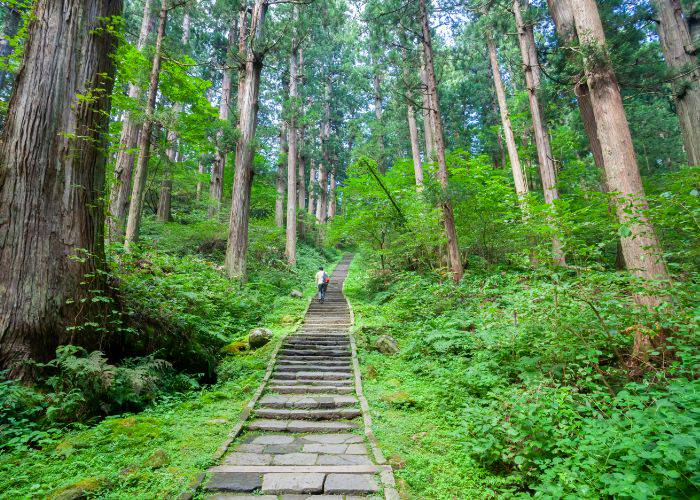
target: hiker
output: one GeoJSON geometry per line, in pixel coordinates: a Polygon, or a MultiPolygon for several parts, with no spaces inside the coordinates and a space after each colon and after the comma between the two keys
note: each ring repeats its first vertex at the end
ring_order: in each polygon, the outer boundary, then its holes
{"type": "Polygon", "coordinates": [[[330,278],[326,272],[325,272],[323,267],[319,267],[319,271],[317,272],[315,277],[319,292],[319,302],[322,303],[324,302],[327,288],[330,281],[330,278]]]}

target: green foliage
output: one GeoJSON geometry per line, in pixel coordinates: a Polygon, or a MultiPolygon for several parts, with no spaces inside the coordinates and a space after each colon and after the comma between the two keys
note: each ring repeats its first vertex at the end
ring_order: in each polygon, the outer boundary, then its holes
{"type": "Polygon", "coordinates": [[[517,271],[505,268],[469,272],[458,286],[436,274],[369,272],[370,258],[354,262],[346,288],[354,308],[367,394],[374,412],[376,432],[386,454],[405,465],[397,472],[410,496],[425,498],[531,495],[547,498],[569,496],[601,496],[689,497],[697,492],[697,442],[700,438],[700,420],[697,413],[698,326],[693,296],[697,293],[696,275],[673,285],[674,309],[654,313],[635,307],[629,297],[637,285],[625,276],[597,270],[582,274],[517,271]],[[648,362],[640,362],[631,356],[634,334],[641,329],[651,335],[652,349],[648,362]],[[377,336],[386,333],[396,337],[401,352],[389,358],[372,349],[377,336]],[[398,406],[391,401],[397,390],[406,393],[415,404],[398,406]]]}

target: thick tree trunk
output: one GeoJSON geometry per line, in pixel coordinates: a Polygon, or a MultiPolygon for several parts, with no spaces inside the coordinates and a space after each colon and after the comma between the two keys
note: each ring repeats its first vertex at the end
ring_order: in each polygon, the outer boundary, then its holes
{"type": "MultiPolygon", "coordinates": [[[[166,153],[168,164],[164,172],[164,177],[161,182],[159,200],[157,212],[157,219],[166,222],[172,220],[171,206],[172,202],[173,169],[178,159],[177,133],[171,130],[167,133],[166,138],[168,146],[166,153]]],[[[183,47],[186,53],[190,35],[190,15],[186,11],[183,17],[183,33],[181,41],[183,47]]],[[[182,110],[182,103],[176,103],[173,107],[173,112],[177,117],[182,110]]]]}
{"type": "Polygon", "coordinates": [[[700,165],[700,67],[698,63],[697,50],[692,40],[687,19],[683,14],[679,0],[655,0],[658,16],[658,28],[661,46],[667,65],[678,74],[686,73],[684,77],[674,81],[674,96],[689,165],[700,165]]]}
{"type": "MultiPolygon", "coordinates": [[[[589,87],[591,102],[597,123],[598,136],[601,144],[607,182],[611,191],[616,194],[616,211],[620,224],[629,230],[630,235],[620,239],[626,267],[635,275],[645,279],[669,279],[661,248],[653,227],[646,214],[647,203],[639,172],[631,136],[615,74],[605,49],[605,36],[595,0],[572,0],[575,24],[581,45],[591,49],[584,52],[589,55],[584,59],[585,72],[589,87]]],[[[661,302],[658,297],[640,296],[635,297],[641,304],[655,304],[661,302]]]]}
{"type": "MultiPolygon", "coordinates": [[[[288,127],[287,183],[287,209],[285,254],[289,265],[294,265],[296,261],[297,226],[297,124],[296,110],[298,95],[298,86],[297,63],[298,51],[296,38],[292,42],[292,48],[289,60],[289,100],[291,105],[288,127]]],[[[294,20],[298,18],[298,6],[294,5],[294,20]]]]}
{"type": "MultiPolygon", "coordinates": [[[[104,214],[103,197],[105,174],[107,131],[114,72],[112,53],[117,43],[106,23],[121,12],[120,0],[67,0],[63,2],[39,0],[34,7],[24,51],[23,62],[17,76],[0,142],[0,305],[0,370],[11,369],[11,375],[30,377],[30,369],[23,363],[31,358],[42,361],[52,357],[58,345],[74,340],[67,328],[95,322],[105,326],[99,316],[102,306],[90,298],[102,294],[103,279],[97,271],[104,267],[104,214]],[[93,95],[95,99],[81,99],[79,95],[93,95]]],[[[85,345],[99,333],[86,326],[80,333],[80,341],[85,345]]]]}
{"type": "MultiPolygon", "coordinates": [[[[285,226],[285,199],[287,176],[287,157],[288,153],[287,136],[287,129],[284,123],[282,123],[280,133],[280,156],[277,163],[276,186],[275,219],[275,223],[277,227],[281,228],[285,226]]],[[[286,90],[283,95],[287,95],[286,90]]]]}
{"type": "Polygon", "coordinates": [[[166,0],[161,0],[161,5],[158,29],[147,97],[145,112],[146,117],[139,138],[139,156],[134,175],[133,185],[129,207],[125,238],[125,249],[129,250],[133,244],[138,241],[145,189],[152,131],[154,123],[153,116],[157,94],[161,64],[161,48],[166,26],[168,10],[167,9],[166,0]]]}
{"type": "Polygon", "coordinates": [[[322,224],[326,222],[327,216],[328,184],[328,175],[330,167],[330,113],[331,81],[328,75],[325,85],[324,116],[320,129],[321,139],[322,161],[319,165],[319,189],[317,215],[318,221],[322,224]]]}
{"type": "Polygon", "coordinates": [[[528,192],[528,187],[520,162],[508,110],[504,87],[497,58],[496,48],[492,38],[491,34],[487,34],[487,43],[492,73],[493,80],[500,112],[501,122],[504,134],[516,192],[522,207],[523,198],[528,192]]]}
{"type": "MultiPolygon", "coordinates": [[[[135,121],[130,112],[126,112],[120,139],[120,144],[115,165],[110,195],[108,226],[108,236],[110,241],[114,243],[122,240],[125,230],[134,161],[134,156],[141,128],[141,124],[135,121]]],[[[136,47],[139,51],[143,51],[152,26],[151,0],[145,0],[142,21],[139,36],[136,47]]],[[[141,94],[141,89],[135,84],[129,83],[128,97],[133,100],[138,100],[141,94]]]]}
{"type": "Polygon", "coordinates": [[[263,25],[268,5],[267,0],[255,0],[252,11],[250,23],[250,41],[246,44],[247,37],[242,37],[245,50],[245,73],[239,85],[239,137],[236,148],[235,168],[225,266],[230,278],[245,279],[246,273],[246,256],[248,245],[248,224],[250,205],[250,195],[253,177],[253,155],[254,140],[257,123],[260,77],[263,64],[263,54],[255,51],[256,46],[262,34],[263,25]]]}
{"type": "Polygon", "coordinates": [[[330,185],[328,207],[328,219],[330,220],[334,218],[336,213],[336,191],[335,193],[336,187],[336,174],[335,170],[330,173],[330,185]]]}
{"type": "Polygon", "coordinates": [[[434,135],[435,147],[438,164],[438,177],[443,191],[441,205],[443,216],[443,221],[447,238],[448,257],[451,271],[456,282],[460,281],[463,274],[463,268],[459,251],[453,212],[448,191],[448,174],[446,162],[444,141],[437,90],[437,83],[435,75],[430,30],[426,4],[426,0],[419,0],[420,17],[422,26],[423,48],[427,81],[427,91],[428,99],[431,104],[432,121],[434,125],[434,135]]]}
{"type": "MultiPolygon", "coordinates": [[[[298,150],[298,172],[297,176],[298,186],[297,190],[298,196],[299,230],[299,234],[302,239],[305,237],[305,231],[304,216],[306,204],[306,190],[305,186],[306,168],[306,157],[304,144],[305,142],[305,133],[306,127],[303,123],[299,128],[297,152],[298,150]]],[[[299,85],[303,88],[304,83],[303,62],[303,50],[300,46],[298,50],[298,75],[299,85]]],[[[304,118],[305,112],[303,98],[300,101],[300,117],[304,118]]],[[[303,92],[299,92],[300,96],[303,92]]]]}
{"type": "MultiPolygon", "coordinates": [[[[213,218],[220,212],[223,195],[223,180],[225,169],[225,165],[229,150],[228,144],[224,144],[223,133],[220,131],[217,135],[217,144],[210,182],[208,215],[213,218]]],[[[237,23],[235,17],[228,34],[227,55],[223,70],[221,92],[221,98],[219,104],[219,120],[222,122],[228,122],[230,114],[230,107],[232,84],[232,71],[231,66],[233,61],[231,57],[236,39],[240,34],[237,29],[237,23]]]]}
{"type": "Polygon", "coordinates": [[[310,164],[309,187],[309,192],[308,213],[313,216],[315,215],[316,203],[315,199],[316,185],[316,173],[313,161],[312,159],[310,164]]]}
{"type": "MultiPolygon", "coordinates": [[[[559,198],[559,193],[557,188],[555,167],[549,138],[539,100],[538,91],[538,86],[540,78],[532,27],[526,26],[522,16],[520,0],[513,0],[513,8],[515,17],[519,43],[523,65],[523,69],[528,95],[537,152],[539,169],[545,201],[548,205],[554,207],[555,200],[559,198]]],[[[565,264],[565,258],[560,240],[555,236],[552,240],[552,255],[555,262],[559,264],[565,264]]],[[[527,10],[527,0],[525,0],[525,7],[527,10]]]]}

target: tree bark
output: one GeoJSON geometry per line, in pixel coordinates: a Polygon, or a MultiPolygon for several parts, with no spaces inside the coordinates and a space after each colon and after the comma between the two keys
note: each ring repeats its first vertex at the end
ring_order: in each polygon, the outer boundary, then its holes
{"type": "Polygon", "coordinates": [[[685,73],[685,77],[674,80],[673,91],[686,153],[690,165],[700,165],[700,67],[698,63],[697,50],[691,37],[688,21],[683,14],[679,0],[655,0],[658,17],[658,27],[659,37],[666,64],[678,75],[685,73]]]}
{"type": "Polygon", "coordinates": [[[486,35],[493,80],[496,93],[505,140],[516,192],[522,206],[524,196],[528,193],[528,187],[520,162],[508,110],[504,87],[500,72],[495,45],[490,33],[486,35]]]}
{"type": "MultiPolygon", "coordinates": [[[[621,237],[621,245],[627,269],[639,278],[667,280],[669,276],[663,258],[663,254],[653,227],[646,214],[647,204],[634,150],[630,131],[615,74],[605,48],[605,36],[595,0],[572,0],[575,25],[580,42],[584,50],[584,69],[589,88],[591,101],[597,124],[598,136],[601,143],[606,179],[610,189],[615,195],[616,212],[620,224],[629,230],[629,236],[621,237]]],[[[660,298],[638,294],[635,299],[642,304],[650,305],[660,303],[660,298]]]]}
{"type": "Polygon", "coordinates": [[[405,48],[402,51],[404,62],[404,69],[403,73],[406,84],[406,88],[405,93],[406,97],[407,115],[412,157],[414,169],[415,182],[419,190],[423,187],[423,172],[421,159],[417,124],[415,116],[415,110],[413,104],[413,94],[410,87],[409,80],[408,60],[405,48]]]}
{"type": "Polygon", "coordinates": [[[62,2],[40,0],[34,5],[21,67],[17,75],[0,141],[0,295],[0,370],[9,369],[12,376],[31,377],[31,369],[23,363],[31,358],[44,362],[53,356],[58,345],[77,339],[86,345],[99,334],[87,322],[106,324],[100,316],[104,306],[90,298],[105,294],[101,271],[104,267],[104,191],[107,131],[114,72],[112,55],[117,42],[105,22],[121,12],[120,0],[69,0],[62,2]],[[71,327],[82,326],[80,338],[72,339],[71,327]],[[89,94],[95,99],[82,99],[89,94]]]}
{"type": "MultiPolygon", "coordinates": [[[[209,204],[208,213],[209,217],[214,217],[220,212],[223,195],[223,180],[226,162],[229,151],[228,145],[224,144],[223,131],[217,132],[217,144],[210,182],[209,204]]],[[[232,68],[231,70],[233,48],[236,41],[236,35],[240,38],[240,34],[237,29],[237,23],[235,17],[228,34],[227,55],[223,70],[221,92],[221,96],[219,104],[219,120],[227,124],[229,120],[231,105],[230,107],[232,84],[232,68]]],[[[245,12],[242,18],[240,13],[238,18],[245,23],[245,12]]]]}
{"type": "MultiPolygon", "coordinates": [[[[306,168],[306,156],[304,147],[306,126],[303,122],[298,129],[298,148],[297,146],[298,157],[297,161],[298,165],[298,172],[297,176],[298,186],[297,192],[298,196],[299,230],[299,234],[302,239],[305,237],[305,229],[304,216],[306,205],[306,190],[305,186],[306,168]]],[[[303,49],[299,46],[298,53],[298,75],[299,85],[302,89],[299,93],[301,97],[303,89],[304,82],[303,61],[303,49]]],[[[303,98],[301,98],[300,103],[299,116],[303,119],[305,112],[303,98]]]]}
{"type": "Polygon", "coordinates": [[[316,183],[316,173],[313,161],[312,159],[310,163],[309,188],[309,194],[308,213],[313,216],[315,215],[316,203],[315,199],[316,183]]]}
{"type": "MultiPolygon", "coordinates": [[[[538,87],[540,79],[536,50],[532,28],[526,25],[522,17],[520,0],[513,0],[513,8],[515,17],[519,43],[523,65],[523,70],[527,89],[538,158],[538,164],[545,202],[554,208],[555,200],[559,198],[559,193],[556,184],[556,173],[549,138],[538,95],[538,87]]],[[[552,239],[552,255],[556,264],[565,264],[565,258],[561,243],[555,235],[552,239]]],[[[528,0],[524,0],[526,10],[528,0]]]]}
{"type": "Polygon", "coordinates": [[[201,195],[203,188],[203,184],[202,180],[206,172],[206,168],[205,164],[204,155],[201,156],[198,165],[198,180],[196,186],[196,200],[199,201],[201,200],[201,195]]]}
{"type": "MultiPolygon", "coordinates": [[[[110,241],[114,243],[121,241],[124,235],[134,162],[134,155],[142,125],[135,120],[131,113],[127,111],[124,120],[120,140],[120,144],[115,165],[110,195],[108,226],[108,236],[110,241]]],[[[142,21],[136,48],[143,52],[152,24],[151,0],[145,0],[142,21]]],[[[135,83],[129,83],[128,97],[133,100],[138,100],[141,94],[141,89],[135,83]]]]}
{"type": "MultiPolygon", "coordinates": [[[[172,175],[172,171],[178,159],[178,148],[177,141],[178,137],[176,132],[172,130],[167,133],[166,138],[168,146],[166,153],[168,164],[164,171],[164,177],[161,182],[159,200],[157,212],[157,219],[166,222],[172,220],[171,206],[172,204],[172,188],[173,182],[172,175]]],[[[181,41],[182,45],[186,53],[189,42],[190,32],[190,15],[186,11],[183,17],[183,33],[181,41]]],[[[182,103],[178,102],[173,107],[173,111],[176,117],[182,110],[182,103]]]]}
{"type": "Polygon", "coordinates": [[[330,220],[335,217],[336,209],[336,195],[335,191],[336,187],[336,174],[335,170],[330,173],[330,185],[328,207],[328,219],[330,220]]]}
{"type": "Polygon", "coordinates": [[[375,131],[379,156],[377,161],[380,173],[385,173],[387,169],[385,154],[385,146],[383,124],[383,120],[381,80],[381,76],[378,64],[373,53],[372,57],[373,67],[373,77],[374,107],[376,122],[376,126],[375,131]]]}
{"type": "Polygon", "coordinates": [[[432,107],[429,101],[429,95],[427,91],[428,86],[427,77],[427,73],[425,67],[425,58],[421,50],[420,59],[420,74],[423,90],[423,104],[422,109],[424,130],[425,154],[426,162],[432,163],[434,160],[435,145],[434,140],[434,125],[432,120],[431,107],[432,107]]]}
{"type": "MultiPolygon", "coordinates": [[[[293,40],[289,61],[289,99],[290,103],[288,129],[287,182],[287,209],[285,254],[289,265],[294,265],[296,261],[297,223],[297,121],[296,112],[297,114],[298,87],[297,63],[298,51],[296,35],[293,40]]],[[[298,17],[298,7],[295,3],[293,16],[295,24],[298,17]]]]}
{"type": "MultiPolygon", "coordinates": [[[[287,129],[283,122],[280,126],[280,156],[277,165],[276,188],[275,217],[275,223],[277,227],[281,228],[285,226],[285,199],[287,176],[287,158],[288,154],[287,129]]],[[[282,95],[288,95],[287,90],[282,95]]]]}
{"type": "Polygon", "coordinates": [[[327,76],[325,84],[324,113],[323,121],[320,128],[321,138],[322,161],[319,165],[319,189],[317,215],[318,221],[322,224],[326,222],[327,216],[328,182],[328,175],[330,167],[330,108],[331,86],[330,76],[327,76]]]}
{"type": "Polygon", "coordinates": [[[425,62],[428,100],[431,104],[431,113],[434,126],[434,135],[435,147],[438,164],[438,176],[443,192],[443,199],[440,203],[443,215],[443,221],[447,238],[448,257],[451,271],[456,282],[460,281],[463,274],[463,268],[459,251],[453,211],[448,192],[448,173],[446,161],[444,139],[440,114],[439,99],[437,92],[437,83],[435,75],[429,22],[426,4],[426,0],[419,0],[420,17],[422,29],[423,47],[425,62]]]}
{"type": "Polygon", "coordinates": [[[125,238],[125,250],[130,250],[132,245],[138,241],[147,174],[148,160],[149,162],[152,130],[154,124],[153,115],[156,101],[161,65],[161,48],[166,26],[168,12],[166,0],[161,0],[161,6],[154,54],[151,71],[145,111],[145,120],[139,138],[139,157],[136,166],[127,222],[125,238]]]}
{"type": "Polygon", "coordinates": [[[250,195],[253,177],[253,166],[254,140],[257,123],[260,77],[263,64],[264,54],[255,50],[262,35],[263,24],[269,3],[265,0],[255,0],[252,11],[250,23],[250,37],[242,37],[245,50],[245,75],[239,83],[239,93],[238,100],[240,104],[238,125],[240,134],[236,148],[235,168],[225,266],[230,277],[243,280],[246,276],[246,256],[248,245],[248,222],[250,206],[250,195]]]}

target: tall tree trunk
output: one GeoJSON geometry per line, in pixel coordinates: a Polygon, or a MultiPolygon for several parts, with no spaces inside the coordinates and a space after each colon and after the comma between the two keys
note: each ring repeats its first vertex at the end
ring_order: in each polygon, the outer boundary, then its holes
{"type": "MultiPolygon", "coordinates": [[[[113,243],[121,241],[124,235],[134,162],[134,155],[141,128],[141,124],[134,119],[130,112],[126,112],[123,124],[110,194],[108,225],[108,238],[113,243]]],[[[143,52],[152,24],[151,0],[145,0],[142,21],[136,49],[143,52]]],[[[129,83],[128,97],[133,100],[138,100],[141,94],[141,90],[135,83],[129,83]]]]}
{"type": "Polygon", "coordinates": [[[316,203],[315,199],[316,185],[316,173],[313,161],[312,159],[310,163],[309,188],[309,194],[308,213],[313,216],[315,215],[316,203]]]}
{"type": "Polygon", "coordinates": [[[432,121],[434,125],[434,135],[435,147],[438,164],[438,177],[443,191],[441,205],[447,241],[448,258],[453,277],[456,282],[460,281],[463,274],[463,268],[459,251],[454,219],[454,215],[448,192],[448,174],[446,162],[444,139],[441,120],[439,102],[437,91],[437,83],[435,75],[430,31],[426,0],[419,0],[420,18],[422,27],[423,49],[425,60],[428,99],[431,104],[432,121]]]}
{"type": "Polygon", "coordinates": [[[410,87],[409,80],[409,73],[407,53],[405,47],[402,51],[404,62],[403,76],[406,83],[406,91],[405,89],[407,112],[407,117],[414,170],[415,181],[418,188],[421,189],[423,184],[423,172],[420,151],[418,132],[413,101],[413,94],[410,87]]]}
{"type": "Polygon", "coordinates": [[[683,14],[679,0],[655,0],[658,16],[658,28],[661,46],[667,65],[678,74],[686,73],[684,77],[674,81],[674,96],[686,153],[690,165],[700,165],[700,67],[698,63],[697,50],[692,40],[687,19],[683,14]]]}
{"type": "MultiPolygon", "coordinates": [[[[171,130],[167,133],[166,138],[168,146],[166,153],[168,164],[164,172],[164,177],[161,182],[159,200],[157,212],[157,219],[161,221],[172,221],[171,207],[172,203],[172,188],[173,182],[172,175],[172,171],[178,159],[177,133],[171,130]]],[[[190,15],[186,11],[183,17],[183,33],[181,42],[186,54],[189,42],[190,32],[190,15]]],[[[176,103],[173,107],[173,111],[176,117],[182,110],[182,103],[176,103]]]]}
{"type": "Polygon", "coordinates": [[[385,146],[383,124],[382,113],[383,115],[382,102],[381,76],[378,64],[374,55],[372,55],[373,63],[373,77],[374,107],[376,122],[376,128],[375,130],[379,156],[377,160],[380,173],[385,173],[387,168],[385,154],[385,146]]]}
{"type": "Polygon", "coordinates": [[[263,24],[268,6],[268,0],[255,0],[251,15],[249,37],[243,37],[245,52],[245,73],[239,85],[239,117],[238,126],[240,134],[236,148],[235,168],[225,266],[230,277],[245,280],[246,272],[246,256],[248,245],[248,222],[250,207],[250,195],[253,177],[253,151],[257,119],[260,79],[264,55],[254,50],[262,35],[263,24]]]}
{"type": "MultiPolygon", "coordinates": [[[[285,208],[285,199],[287,176],[287,158],[288,152],[287,133],[287,129],[284,123],[280,124],[280,156],[277,164],[276,187],[275,218],[275,223],[277,227],[281,228],[285,226],[285,216],[284,212],[285,208]]],[[[287,90],[282,95],[288,95],[287,90]]]]}
{"type": "Polygon", "coordinates": [[[327,75],[325,85],[324,111],[323,121],[320,128],[321,138],[322,161],[319,165],[319,191],[318,200],[317,219],[321,224],[325,223],[327,218],[328,176],[330,165],[330,108],[331,86],[330,76],[327,75]]]}
{"type": "Polygon", "coordinates": [[[486,35],[493,80],[500,112],[501,122],[504,134],[516,192],[522,208],[523,200],[524,196],[528,193],[528,187],[520,162],[518,154],[517,147],[511,125],[503,83],[497,58],[496,48],[490,33],[486,35]]]}
{"type": "MultiPolygon", "coordinates": [[[[599,139],[601,143],[607,182],[611,191],[616,194],[615,200],[617,216],[621,225],[629,230],[629,236],[621,237],[621,244],[626,266],[633,274],[644,279],[669,279],[661,248],[653,227],[646,214],[647,204],[629,128],[615,74],[605,48],[605,36],[595,0],[572,0],[575,24],[580,43],[585,49],[584,68],[589,87],[591,102],[596,120],[599,139]]],[[[646,305],[660,303],[660,297],[636,295],[637,301],[646,305]]],[[[640,345],[648,343],[648,339],[639,339],[640,345]]]]}
{"type": "Polygon", "coordinates": [[[431,104],[429,101],[429,95],[427,91],[428,85],[427,78],[427,74],[425,66],[425,58],[423,53],[421,50],[420,59],[420,75],[423,91],[423,104],[422,109],[424,130],[425,152],[425,156],[426,162],[432,163],[434,160],[435,145],[434,140],[434,127],[431,110],[431,104]]]}
{"type": "MultiPolygon", "coordinates": [[[[103,322],[99,317],[102,306],[90,298],[101,294],[104,284],[100,270],[104,269],[104,211],[103,200],[108,122],[114,73],[112,53],[117,45],[112,30],[106,28],[106,21],[121,13],[120,0],[68,0],[61,2],[37,0],[29,26],[22,64],[17,76],[0,142],[0,312],[0,370],[9,369],[12,376],[32,376],[24,362],[31,358],[44,362],[53,355],[58,345],[72,340],[69,327],[103,322]],[[79,95],[93,95],[95,99],[81,99],[79,95]]],[[[77,338],[86,346],[95,333],[86,327],[77,338]]]]}
{"type": "Polygon", "coordinates": [[[153,116],[156,101],[161,65],[161,48],[166,26],[168,10],[167,9],[166,0],[161,0],[161,6],[154,54],[151,71],[145,111],[145,120],[139,138],[139,156],[136,166],[129,208],[125,238],[125,249],[129,251],[132,245],[138,241],[147,174],[147,170],[150,154],[151,136],[154,123],[153,116]]]}
{"type": "Polygon", "coordinates": [[[202,179],[206,173],[205,157],[203,154],[200,158],[198,165],[198,178],[196,186],[196,200],[199,201],[201,200],[201,195],[203,188],[203,183],[202,179]]]}
{"type": "MultiPolygon", "coordinates": [[[[297,192],[298,196],[299,230],[299,234],[302,239],[305,237],[305,229],[304,216],[306,204],[306,190],[305,186],[306,168],[306,157],[304,144],[305,140],[305,134],[306,126],[303,122],[299,128],[297,152],[298,151],[298,172],[297,176],[298,186],[297,192]]],[[[298,80],[303,92],[304,79],[303,58],[303,49],[299,46],[298,53],[298,80]]],[[[305,112],[303,98],[300,101],[299,116],[303,119],[305,112]]]]}
{"type": "MultiPolygon", "coordinates": [[[[233,62],[232,54],[237,35],[240,39],[240,32],[237,30],[243,30],[245,22],[245,12],[241,15],[239,12],[239,21],[242,21],[241,26],[237,28],[238,23],[235,18],[229,30],[227,45],[227,55],[223,70],[221,92],[221,96],[219,104],[219,120],[228,124],[231,106],[232,74],[232,70],[231,66],[233,62]]],[[[214,217],[220,212],[223,195],[223,180],[226,162],[229,150],[228,144],[224,144],[223,131],[217,132],[217,146],[210,181],[210,188],[208,213],[209,217],[214,217]]]]}
{"type": "MultiPolygon", "coordinates": [[[[540,77],[533,32],[531,26],[526,26],[522,16],[520,0],[514,0],[513,5],[526,85],[527,89],[537,152],[540,177],[542,184],[545,202],[554,208],[555,200],[559,198],[559,193],[556,184],[556,172],[549,138],[539,100],[538,89],[540,77]]],[[[565,258],[561,243],[555,235],[552,240],[552,255],[555,262],[559,264],[565,264],[565,258]]],[[[526,10],[528,1],[524,0],[526,10]]]]}
{"type": "Polygon", "coordinates": [[[336,175],[335,168],[330,175],[330,185],[328,205],[328,219],[330,220],[335,217],[336,209],[336,175]]]}
{"type": "MultiPolygon", "coordinates": [[[[297,63],[298,51],[296,35],[292,41],[292,47],[289,60],[289,98],[290,104],[288,128],[287,183],[287,205],[286,238],[285,254],[289,265],[294,265],[296,261],[297,227],[297,123],[298,77],[297,72],[297,63]]],[[[298,7],[295,3],[293,16],[295,24],[298,18],[298,7]]]]}
{"type": "MultiPolygon", "coordinates": [[[[505,168],[506,164],[506,150],[503,143],[503,139],[499,130],[496,135],[497,142],[499,155],[499,159],[494,162],[499,164],[497,168],[505,168]]],[[[500,110],[499,106],[498,99],[494,100],[496,101],[492,101],[493,111],[495,116],[500,117],[500,110]]],[[[492,75],[493,73],[493,67],[492,69],[492,75]]]]}

